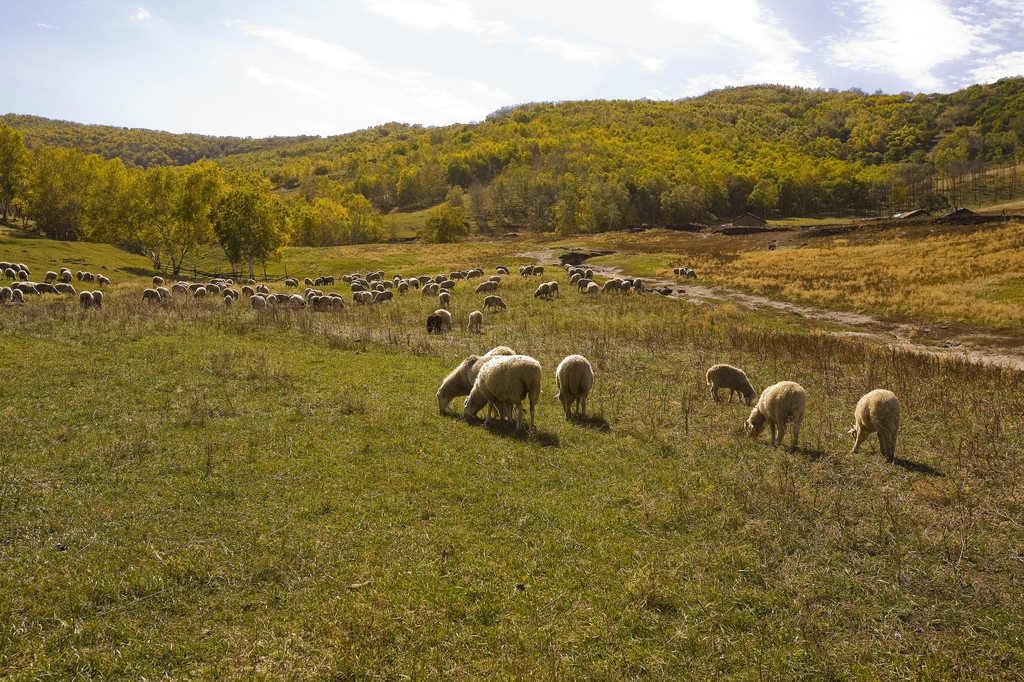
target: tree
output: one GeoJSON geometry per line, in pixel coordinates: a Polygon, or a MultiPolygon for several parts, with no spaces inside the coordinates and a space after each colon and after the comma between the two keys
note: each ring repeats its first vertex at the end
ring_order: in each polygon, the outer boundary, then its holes
{"type": "Polygon", "coordinates": [[[426,243],[455,243],[461,241],[468,233],[462,188],[456,185],[449,192],[445,203],[435,208],[428,215],[420,234],[426,243]]]}
{"type": "Polygon", "coordinates": [[[329,199],[319,198],[311,204],[301,200],[292,208],[291,217],[292,233],[295,245],[322,247],[333,246],[351,243],[351,232],[352,222],[347,208],[329,199]]]}
{"type": "Polygon", "coordinates": [[[7,222],[11,203],[21,192],[30,167],[30,156],[25,146],[22,133],[14,130],[6,124],[0,124],[0,211],[2,215],[3,222],[7,222]]]}
{"type": "Polygon", "coordinates": [[[762,178],[754,187],[748,197],[747,202],[751,209],[759,213],[761,216],[766,217],[773,211],[778,203],[779,197],[779,192],[775,181],[769,178],[762,178]]]}
{"type": "Polygon", "coordinates": [[[360,194],[353,194],[345,198],[342,203],[348,211],[351,221],[351,234],[350,243],[354,245],[366,243],[378,243],[386,241],[389,235],[382,216],[370,201],[360,194]]]}
{"type": "Polygon", "coordinates": [[[264,264],[276,255],[279,249],[287,243],[287,213],[284,205],[278,197],[272,193],[269,181],[256,173],[242,179],[221,198],[217,206],[213,223],[215,231],[229,261],[235,266],[243,262],[249,264],[249,278],[255,278],[255,263],[264,264]]]}
{"type": "Polygon", "coordinates": [[[39,151],[30,183],[31,200],[30,209],[40,229],[56,240],[65,241],[77,240],[84,235],[86,227],[86,210],[90,200],[90,191],[97,174],[98,167],[102,162],[98,156],[88,157],[78,150],[46,147],[39,151]]]}

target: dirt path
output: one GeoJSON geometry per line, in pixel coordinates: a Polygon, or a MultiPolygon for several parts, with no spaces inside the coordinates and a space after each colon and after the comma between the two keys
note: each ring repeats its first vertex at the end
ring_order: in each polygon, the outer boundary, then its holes
{"type": "MultiPolygon", "coordinates": [[[[966,358],[974,362],[1024,370],[1024,348],[1017,339],[1002,335],[990,329],[959,324],[926,324],[893,323],[868,314],[829,310],[748,294],[724,287],[704,285],[695,281],[658,278],[644,278],[645,285],[656,290],[669,290],[668,297],[700,303],[707,299],[730,302],[755,310],[762,310],[820,320],[845,327],[859,327],[860,329],[833,331],[836,335],[860,338],[883,345],[941,357],[966,358]]],[[[562,267],[551,249],[515,254],[519,256],[534,258],[546,266],[562,267]]],[[[604,278],[630,276],[617,267],[588,264],[585,266],[604,278]]]]}

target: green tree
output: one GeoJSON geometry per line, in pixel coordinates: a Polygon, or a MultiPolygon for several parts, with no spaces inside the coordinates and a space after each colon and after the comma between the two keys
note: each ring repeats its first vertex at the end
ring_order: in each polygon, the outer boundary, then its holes
{"type": "Polygon", "coordinates": [[[773,212],[779,200],[779,192],[778,187],[774,180],[767,178],[762,178],[754,187],[747,199],[747,203],[749,207],[763,217],[767,218],[770,213],[773,212]]]}
{"type": "Polygon", "coordinates": [[[90,194],[101,160],[97,155],[89,157],[75,149],[62,149],[44,146],[37,155],[30,182],[31,203],[30,210],[40,230],[59,241],[72,241],[80,239],[86,231],[87,208],[90,201],[90,194]]]}
{"type": "Polygon", "coordinates": [[[4,123],[0,125],[0,211],[2,215],[3,222],[7,222],[11,203],[21,193],[30,168],[30,156],[24,144],[23,134],[4,123]]]}
{"type": "Polygon", "coordinates": [[[311,204],[304,201],[296,202],[291,213],[292,238],[296,245],[305,246],[323,247],[347,244],[351,243],[351,234],[352,222],[347,208],[329,199],[319,198],[311,204]]]}
{"type": "Polygon", "coordinates": [[[445,203],[430,211],[420,234],[424,241],[430,243],[455,243],[461,241],[468,233],[466,218],[465,203],[462,188],[456,185],[449,192],[445,203]]]}
{"type": "Polygon", "coordinates": [[[350,243],[354,245],[366,243],[379,243],[388,240],[389,233],[382,216],[370,201],[357,193],[344,198],[343,204],[348,211],[351,221],[351,233],[350,243]]]}
{"type": "Polygon", "coordinates": [[[665,191],[661,196],[660,216],[662,224],[675,225],[693,223],[703,223],[710,218],[709,201],[706,193],[700,185],[679,185],[665,191]]]}
{"type": "Polygon", "coordinates": [[[287,242],[287,213],[284,205],[277,196],[272,193],[269,181],[262,177],[254,174],[240,180],[219,200],[214,219],[214,229],[228,259],[234,267],[244,262],[248,264],[250,278],[255,278],[255,263],[264,264],[275,256],[287,242]]]}

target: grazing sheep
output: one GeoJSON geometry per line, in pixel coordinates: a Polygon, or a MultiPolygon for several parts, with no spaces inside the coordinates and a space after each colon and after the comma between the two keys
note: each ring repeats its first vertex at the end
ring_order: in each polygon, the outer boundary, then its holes
{"type": "Polygon", "coordinates": [[[304,282],[305,286],[310,287],[314,286],[314,280],[308,277],[306,277],[305,279],[304,277],[304,282]]]}
{"type": "Polygon", "coordinates": [[[540,298],[551,299],[550,284],[545,282],[540,284],[537,288],[533,294],[534,298],[540,298]]]}
{"type": "Polygon", "coordinates": [[[577,289],[578,293],[587,293],[589,285],[595,282],[591,279],[586,278],[582,278],[577,280],[575,285],[577,289]]]}
{"type": "Polygon", "coordinates": [[[438,274],[440,275],[436,275],[433,279],[434,283],[438,284],[439,285],[444,282],[448,279],[446,275],[442,274],[438,274]]]}
{"type": "Polygon", "coordinates": [[[469,314],[468,331],[479,334],[482,333],[482,327],[483,315],[481,311],[474,311],[469,314]]]}
{"type": "Polygon", "coordinates": [[[521,276],[530,276],[534,274],[534,266],[530,265],[525,266],[521,266],[519,270],[521,276]]]}
{"type": "Polygon", "coordinates": [[[188,295],[190,291],[187,285],[179,282],[171,286],[171,290],[172,294],[184,295],[188,295]]]}
{"type": "Polygon", "coordinates": [[[557,281],[551,281],[547,283],[549,287],[549,297],[559,297],[559,286],[557,281]]]}
{"type": "Polygon", "coordinates": [[[16,271],[12,268],[6,268],[4,271],[4,275],[7,279],[12,280],[17,279],[17,275],[16,271]]]}
{"type": "Polygon", "coordinates": [[[44,282],[49,283],[56,281],[57,277],[58,277],[58,273],[53,271],[48,271],[45,273],[44,282]]]}
{"type": "Polygon", "coordinates": [[[298,287],[298,280],[295,278],[289,278],[284,281],[284,287],[298,287]]]}
{"type": "Polygon", "coordinates": [[[601,288],[601,293],[608,293],[616,291],[624,292],[623,286],[624,282],[622,279],[616,278],[608,279],[601,288]]]}
{"type": "Polygon", "coordinates": [[[62,269],[59,275],[59,281],[63,283],[69,283],[73,278],[72,273],[68,270],[62,269]]]}
{"type": "Polygon", "coordinates": [[[19,289],[12,289],[11,292],[11,303],[15,305],[24,305],[24,296],[23,292],[19,289]]]}
{"type": "Polygon", "coordinates": [[[160,302],[161,298],[160,292],[156,289],[148,288],[142,292],[142,301],[144,302],[148,301],[154,303],[160,302]]]}
{"type": "Polygon", "coordinates": [[[493,308],[500,308],[507,311],[507,306],[501,297],[495,295],[491,295],[486,297],[484,301],[484,309],[493,308]]]}
{"type": "Polygon", "coordinates": [[[252,295],[249,299],[251,306],[254,310],[261,310],[267,308],[267,300],[263,297],[256,295],[252,295]]]}
{"type": "Polygon", "coordinates": [[[28,281],[29,272],[26,270],[20,270],[17,274],[19,280],[24,281],[28,281]]]}
{"type": "Polygon", "coordinates": [[[38,283],[34,285],[40,294],[44,293],[57,294],[59,293],[57,289],[52,285],[48,283],[38,283]]]}
{"type": "Polygon", "coordinates": [[[900,421],[900,404],[894,393],[884,389],[876,389],[863,396],[857,403],[855,411],[855,426],[848,432],[855,435],[855,442],[850,454],[856,453],[867,434],[877,432],[881,453],[890,462],[894,461],[896,443],[900,421]]]}
{"type": "Polygon", "coordinates": [[[451,297],[450,293],[446,291],[442,291],[438,296],[439,302],[439,307],[447,309],[449,306],[451,297]]]}
{"type": "Polygon", "coordinates": [[[486,405],[488,409],[484,424],[488,425],[492,409],[501,415],[501,405],[510,404],[517,409],[516,430],[522,428],[524,413],[522,402],[528,396],[530,400],[530,426],[534,427],[535,406],[540,396],[542,375],[541,364],[532,357],[521,355],[494,357],[481,368],[471,391],[464,404],[463,418],[467,419],[476,414],[486,405]]]}
{"type": "Polygon", "coordinates": [[[443,327],[444,317],[438,314],[434,313],[429,315],[426,323],[427,333],[441,334],[443,331],[443,327]]]}
{"type": "Polygon", "coordinates": [[[159,295],[161,301],[169,300],[173,299],[171,293],[166,287],[161,286],[156,289],[159,295]]]}
{"type": "Polygon", "coordinates": [[[84,291],[79,294],[79,303],[82,308],[88,308],[92,306],[93,302],[93,297],[90,291],[84,291]]]}
{"type": "Polygon", "coordinates": [[[156,286],[161,286],[165,284],[164,280],[162,277],[158,276],[154,276],[153,279],[153,285],[156,286]]]}
{"type": "Polygon", "coordinates": [[[78,281],[83,281],[84,275],[85,273],[82,271],[76,271],[75,276],[78,281]]]}
{"type": "Polygon", "coordinates": [[[748,434],[754,439],[763,431],[766,424],[771,426],[771,443],[773,447],[781,443],[785,434],[787,423],[791,421],[793,426],[792,448],[797,448],[800,428],[805,410],[806,396],[804,389],[797,383],[790,381],[783,381],[765,389],[744,426],[748,434]]]}
{"type": "Polygon", "coordinates": [[[397,290],[400,294],[404,294],[408,292],[409,287],[409,283],[403,280],[399,282],[397,286],[397,290]]]}
{"type": "Polygon", "coordinates": [[[506,274],[510,274],[508,268],[504,266],[500,265],[499,265],[497,266],[496,267],[496,271],[499,275],[503,274],[508,275],[506,274]]]}
{"type": "Polygon", "coordinates": [[[442,327],[444,331],[450,331],[452,328],[452,320],[451,313],[447,310],[443,309],[439,309],[434,311],[434,315],[440,315],[443,320],[442,327]]]}
{"type": "Polygon", "coordinates": [[[565,420],[571,420],[574,402],[582,419],[586,419],[586,399],[593,385],[594,375],[592,367],[588,360],[581,355],[572,355],[565,358],[558,366],[555,373],[557,392],[556,397],[561,403],[565,412],[565,420]]]}
{"type": "Polygon", "coordinates": [[[307,303],[303,296],[298,294],[293,294],[287,298],[287,306],[294,308],[299,308],[306,307],[307,303]]]}
{"type": "Polygon", "coordinates": [[[499,284],[502,280],[501,276],[499,275],[493,275],[488,278],[488,281],[494,282],[499,284]]]}
{"type": "Polygon", "coordinates": [[[110,286],[111,282],[106,276],[101,275],[97,275],[97,281],[99,286],[103,286],[105,284],[110,286]]]}
{"type": "Polygon", "coordinates": [[[456,284],[456,280],[447,280],[439,284],[441,290],[453,291],[456,284]]]}
{"type": "Polygon", "coordinates": [[[73,286],[69,284],[61,282],[59,282],[54,286],[58,293],[63,294],[69,294],[73,296],[77,295],[77,293],[73,286]]]}
{"type": "Polygon", "coordinates": [[[96,307],[102,307],[103,297],[103,292],[99,290],[92,291],[93,305],[96,307]]]}
{"type": "Polygon", "coordinates": [[[29,282],[17,282],[11,287],[16,290],[20,290],[25,295],[40,295],[40,292],[35,283],[29,282]]]}
{"type": "Polygon", "coordinates": [[[232,296],[229,294],[225,294],[224,299],[224,304],[226,308],[230,308],[232,305],[234,300],[232,296]]]}
{"type": "Polygon", "coordinates": [[[242,295],[248,298],[249,297],[253,296],[256,292],[253,287],[246,285],[242,286],[242,295]]]}
{"type": "Polygon", "coordinates": [[[193,290],[193,297],[196,299],[200,299],[205,298],[207,293],[207,289],[203,286],[199,286],[193,290]]]}
{"type": "Polygon", "coordinates": [[[595,282],[591,282],[587,284],[586,294],[597,297],[600,293],[600,286],[595,282]]]}
{"type": "Polygon", "coordinates": [[[438,399],[439,413],[443,415],[448,406],[455,397],[469,395],[476,380],[477,375],[485,363],[495,357],[516,355],[515,351],[505,346],[498,346],[482,356],[470,355],[462,363],[446,376],[436,394],[438,399]]]}
{"type": "Polygon", "coordinates": [[[481,293],[486,293],[496,291],[500,283],[492,281],[486,281],[478,285],[474,293],[480,294],[481,293]]]}
{"type": "Polygon", "coordinates": [[[756,394],[743,370],[727,364],[716,364],[706,372],[706,381],[710,388],[711,395],[716,403],[720,401],[719,390],[723,388],[730,390],[729,404],[731,404],[734,393],[740,395],[746,405],[750,405],[756,394]]]}
{"type": "Polygon", "coordinates": [[[389,301],[393,300],[393,292],[389,290],[385,290],[376,293],[372,295],[372,303],[379,303],[385,301],[389,301]]]}
{"type": "Polygon", "coordinates": [[[9,287],[2,287],[0,290],[0,304],[4,304],[12,298],[13,290],[9,287]]]}

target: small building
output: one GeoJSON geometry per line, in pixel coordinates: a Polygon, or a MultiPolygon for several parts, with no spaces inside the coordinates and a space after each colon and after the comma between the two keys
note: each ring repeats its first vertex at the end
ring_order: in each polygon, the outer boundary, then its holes
{"type": "Polygon", "coordinates": [[[971,210],[964,208],[958,208],[941,216],[942,219],[953,220],[960,220],[977,215],[971,210]]]}
{"type": "Polygon", "coordinates": [[[767,226],[767,222],[761,218],[750,213],[744,213],[729,223],[733,226],[752,227],[763,227],[767,226]]]}

